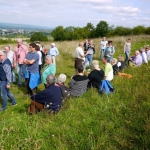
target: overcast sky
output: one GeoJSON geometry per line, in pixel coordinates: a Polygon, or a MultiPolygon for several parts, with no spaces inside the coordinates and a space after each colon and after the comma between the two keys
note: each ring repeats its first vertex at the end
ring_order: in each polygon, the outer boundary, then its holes
{"type": "Polygon", "coordinates": [[[0,22],[10,23],[25,24],[35,25],[42,26],[55,27],[61,25],[65,27],[68,26],[83,27],[89,22],[93,24],[94,26],[101,20],[107,21],[109,25],[132,27],[140,25],[150,26],[150,0],[0,0],[0,22]]]}

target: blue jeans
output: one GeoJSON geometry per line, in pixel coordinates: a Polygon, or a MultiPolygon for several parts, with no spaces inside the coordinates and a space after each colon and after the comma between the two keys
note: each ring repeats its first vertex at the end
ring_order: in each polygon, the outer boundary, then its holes
{"type": "Polygon", "coordinates": [[[24,64],[17,64],[17,68],[18,78],[18,85],[22,84],[22,80],[25,81],[26,65],[24,64]]]}
{"type": "Polygon", "coordinates": [[[8,96],[10,99],[12,104],[16,104],[16,101],[14,97],[10,91],[8,91],[10,90],[6,88],[7,82],[5,81],[0,81],[0,88],[2,100],[3,104],[2,103],[2,108],[5,110],[7,108],[8,96]]]}
{"type": "Polygon", "coordinates": [[[105,53],[105,49],[101,49],[100,54],[100,58],[102,61],[103,56],[104,58],[105,53]]]}
{"type": "Polygon", "coordinates": [[[86,68],[87,63],[89,60],[89,69],[92,69],[92,64],[93,54],[88,54],[85,59],[84,66],[84,71],[86,68]]]}
{"type": "Polygon", "coordinates": [[[12,82],[16,82],[15,69],[14,67],[12,70],[12,82]]]}
{"type": "Polygon", "coordinates": [[[126,51],[125,54],[126,55],[125,62],[128,62],[129,58],[129,54],[131,53],[126,51]]]}

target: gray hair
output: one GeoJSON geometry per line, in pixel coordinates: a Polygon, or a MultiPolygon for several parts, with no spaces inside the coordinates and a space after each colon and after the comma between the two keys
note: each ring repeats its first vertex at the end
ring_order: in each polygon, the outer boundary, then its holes
{"type": "Polygon", "coordinates": [[[117,63],[117,59],[116,58],[112,58],[111,61],[112,64],[116,64],[117,63]]]}
{"type": "Polygon", "coordinates": [[[50,60],[52,61],[52,57],[49,55],[48,54],[45,58],[45,59],[50,60]]]}
{"type": "Polygon", "coordinates": [[[54,83],[55,83],[55,76],[53,75],[48,75],[46,79],[47,84],[50,85],[54,83]]]}
{"type": "Polygon", "coordinates": [[[1,53],[6,56],[7,56],[7,52],[4,50],[0,50],[0,54],[1,53]]]}
{"type": "Polygon", "coordinates": [[[139,54],[139,51],[137,50],[136,49],[135,53],[139,54]]]}
{"type": "Polygon", "coordinates": [[[18,37],[17,42],[22,42],[22,40],[23,39],[19,38],[18,37]]]}
{"type": "Polygon", "coordinates": [[[94,68],[98,68],[99,66],[99,62],[97,60],[93,60],[92,64],[94,68]]]}
{"type": "Polygon", "coordinates": [[[64,74],[60,74],[58,78],[58,82],[64,83],[66,80],[66,75],[64,74]]]}

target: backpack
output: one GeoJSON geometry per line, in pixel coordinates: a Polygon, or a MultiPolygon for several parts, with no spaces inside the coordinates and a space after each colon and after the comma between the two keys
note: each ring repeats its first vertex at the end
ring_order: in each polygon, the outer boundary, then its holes
{"type": "Polygon", "coordinates": [[[113,87],[108,80],[102,80],[101,85],[100,83],[100,88],[99,93],[102,94],[109,94],[114,92],[114,88],[113,87]]]}

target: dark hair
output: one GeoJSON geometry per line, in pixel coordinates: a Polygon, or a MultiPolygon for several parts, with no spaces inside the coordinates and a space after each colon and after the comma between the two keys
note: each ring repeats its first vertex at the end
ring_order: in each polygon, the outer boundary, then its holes
{"type": "Polygon", "coordinates": [[[37,44],[35,48],[37,50],[35,51],[40,51],[40,48],[37,44]]]}
{"type": "Polygon", "coordinates": [[[109,42],[108,40],[108,44],[112,43],[111,39],[109,42]]]}
{"type": "Polygon", "coordinates": [[[107,61],[108,63],[109,61],[109,60],[108,56],[104,56],[103,59],[107,61]]]}
{"type": "Polygon", "coordinates": [[[29,46],[33,46],[31,47],[36,48],[37,45],[34,43],[30,43],[29,46]]]}
{"type": "Polygon", "coordinates": [[[129,37],[128,40],[131,40],[129,37]]]}
{"type": "Polygon", "coordinates": [[[82,67],[84,66],[79,66],[77,69],[78,73],[83,73],[84,68],[82,67]]]}

